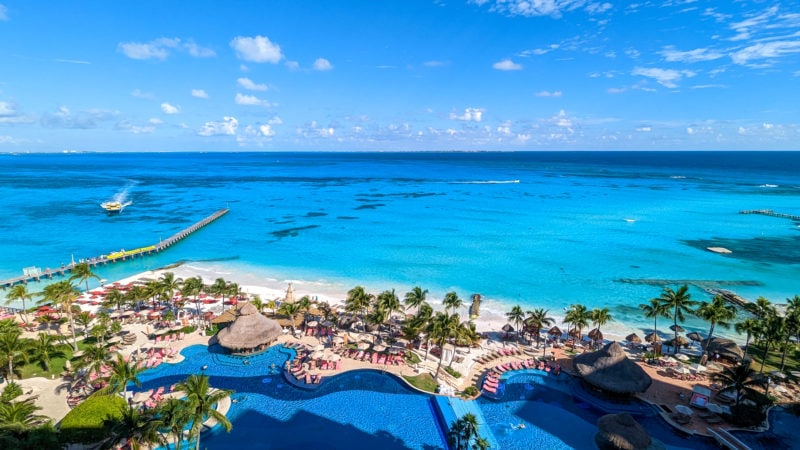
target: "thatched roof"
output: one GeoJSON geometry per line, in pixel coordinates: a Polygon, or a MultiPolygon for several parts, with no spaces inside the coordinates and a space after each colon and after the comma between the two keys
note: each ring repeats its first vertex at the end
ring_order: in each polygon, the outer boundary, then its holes
{"type": "Polygon", "coordinates": [[[211,324],[221,324],[233,322],[239,315],[238,311],[248,303],[241,303],[227,309],[218,316],[211,320],[211,324]]]}
{"type": "Polygon", "coordinates": [[[654,332],[652,332],[644,337],[647,342],[651,342],[660,341],[662,340],[660,336],[654,332]]]}
{"type": "Polygon", "coordinates": [[[548,332],[548,334],[557,336],[561,336],[563,333],[561,329],[556,326],[553,326],[548,332]]]}
{"type": "Polygon", "coordinates": [[[597,328],[590,330],[587,336],[591,339],[596,340],[598,341],[603,340],[603,335],[601,331],[597,328]]]}
{"type": "Polygon", "coordinates": [[[252,304],[248,303],[238,310],[238,317],[227,327],[220,331],[217,335],[217,339],[220,345],[228,349],[234,350],[255,348],[263,344],[269,344],[278,338],[282,333],[282,329],[276,321],[267,318],[260,314],[252,304]]]}
{"type": "Polygon", "coordinates": [[[728,339],[717,337],[713,337],[709,340],[705,339],[701,342],[704,347],[708,341],[708,346],[707,350],[710,355],[713,355],[718,352],[721,357],[732,360],[740,360],[743,358],[744,354],[741,348],[733,341],[728,339]]]}
{"type": "Polygon", "coordinates": [[[639,424],[629,413],[622,413],[618,414],[608,414],[599,418],[597,422],[598,432],[595,436],[595,442],[600,450],[641,450],[658,447],[651,447],[653,441],[648,434],[644,427],[639,424]]]}
{"type": "Polygon", "coordinates": [[[633,334],[628,335],[625,339],[630,342],[636,344],[638,344],[642,342],[641,338],[635,333],[631,333],[633,334]]]}
{"type": "Polygon", "coordinates": [[[615,341],[606,345],[598,351],[585,353],[578,355],[574,358],[574,364],[576,369],[585,381],[603,390],[620,394],[628,394],[647,391],[652,382],[650,376],[637,364],[629,359],[620,345],[615,341]]]}

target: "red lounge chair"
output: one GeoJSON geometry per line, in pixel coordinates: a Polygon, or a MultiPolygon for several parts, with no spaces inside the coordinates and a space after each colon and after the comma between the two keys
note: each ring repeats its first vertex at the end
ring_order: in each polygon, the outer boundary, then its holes
{"type": "Polygon", "coordinates": [[[483,390],[492,393],[496,393],[497,391],[496,387],[486,386],[485,387],[484,385],[483,390]]]}
{"type": "Polygon", "coordinates": [[[384,365],[386,361],[386,355],[381,355],[378,359],[378,364],[384,365]]]}
{"type": "Polygon", "coordinates": [[[304,380],[306,384],[311,384],[311,375],[307,373],[306,372],[304,380]]]}
{"type": "Polygon", "coordinates": [[[379,356],[377,353],[373,353],[371,358],[371,362],[374,364],[377,364],[379,356]]]}

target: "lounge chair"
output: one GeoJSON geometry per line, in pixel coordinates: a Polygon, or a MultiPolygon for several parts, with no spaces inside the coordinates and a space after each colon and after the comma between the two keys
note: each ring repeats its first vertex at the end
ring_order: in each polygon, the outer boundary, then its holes
{"type": "Polygon", "coordinates": [[[378,364],[384,365],[386,362],[386,355],[380,355],[380,357],[378,359],[378,364]]]}
{"type": "Polygon", "coordinates": [[[314,384],[320,384],[322,380],[323,376],[318,374],[314,380],[314,384]]]}
{"type": "Polygon", "coordinates": [[[371,361],[373,364],[377,364],[378,362],[379,356],[377,353],[373,353],[371,357],[371,361]]]}
{"type": "Polygon", "coordinates": [[[306,373],[305,376],[304,380],[306,384],[311,384],[312,379],[310,374],[306,373]]]}
{"type": "Polygon", "coordinates": [[[494,394],[495,393],[497,392],[497,388],[495,387],[484,385],[483,388],[483,390],[494,394]]]}

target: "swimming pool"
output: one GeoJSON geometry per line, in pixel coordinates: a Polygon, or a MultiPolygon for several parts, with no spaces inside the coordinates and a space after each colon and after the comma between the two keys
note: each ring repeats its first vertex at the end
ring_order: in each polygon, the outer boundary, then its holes
{"type": "MultiPolygon", "coordinates": [[[[596,448],[594,437],[597,432],[596,420],[607,413],[597,407],[595,402],[587,402],[584,395],[574,395],[581,389],[579,381],[569,376],[554,377],[530,370],[509,375],[505,380],[505,392],[501,399],[482,398],[477,399],[485,417],[503,450],[539,448],[558,449],[573,449],[596,448]]],[[[656,439],[664,443],[667,449],[719,449],[711,438],[689,437],[677,432],[662,420],[650,406],[633,399],[628,405],[618,404],[615,409],[628,411],[656,439]]]]}
{"type": "Polygon", "coordinates": [[[797,430],[800,429],[800,417],[796,416],[789,411],[780,406],[776,406],[771,409],[769,413],[769,421],[770,427],[768,431],[757,433],[745,431],[735,431],[731,432],[734,436],[753,449],[767,448],[768,449],[800,449],[800,443],[797,439],[797,430]]]}
{"type": "Polygon", "coordinates": [[[224,355],[216,348],[199,345],[186,348],[181,353],[187,358],[179,364],[163,364],[140,375],[143,390],[166,386],[183,380],[192,373],[209,375],[212,387],[236,390],[228,416],[234,425],[230,434],[218,426],[203,435],[201,445],[207,449],[252,448],[275,449],[323,448],[330,449],[440,449],[446,447],[445,437],[438,424],[431,396],[413,391],[392,375],[370,370],[351,372],[328,378],[315,390],[298,389],[288,384],[279,372],[270,374],[272,365],[280,369],[293,351],[276,346],[261,354],[249,357],[249,363],[244,365],[244,359],[224,355]]]}

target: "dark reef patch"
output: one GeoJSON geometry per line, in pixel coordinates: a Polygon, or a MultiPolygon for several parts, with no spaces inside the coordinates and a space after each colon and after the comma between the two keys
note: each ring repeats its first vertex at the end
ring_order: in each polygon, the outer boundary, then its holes
{"type": "Polygon", "coordinates": [[[294,237],[298,236],[299,232],[302,231],[316,228],[321,227],[318,225],[308,225],[308,226],[289,228],[272,232],[270,234],[274,236],[279,239],[287,237],[294,237]]]}
{"type": "Polygon", "coordinates": [[[381,203],[373,203],[371,204],[364,204],[353,209],[356,210],[362,210],[369,209],[373,210],[386,205],[381,203]]]}
{"type": "Polygon", "coordinates": [[[306,215],[306,217],[319,217],[326,216],[329,214],[322,212],[315,212],[311,211],[313,212],[308,212],[306,215]]]}
{"type": "Polygon", "coordinates": [[[335,218],[342,220],[355,220],[360,218],[356,216],[355,216],[338,216],[335,218]]]}
{"type": "Polygon", "coordinates": [[[726,238],[720,238],[689,240],[682,241],[688,246],[705,251],[709,247],[725,247],[733,252],[729,254],[718,254],[722,257],[739,259],[762,263],[785,264],[800,264],[800,235],[785,237],[759,237],[746,239],[726,238]]]}

